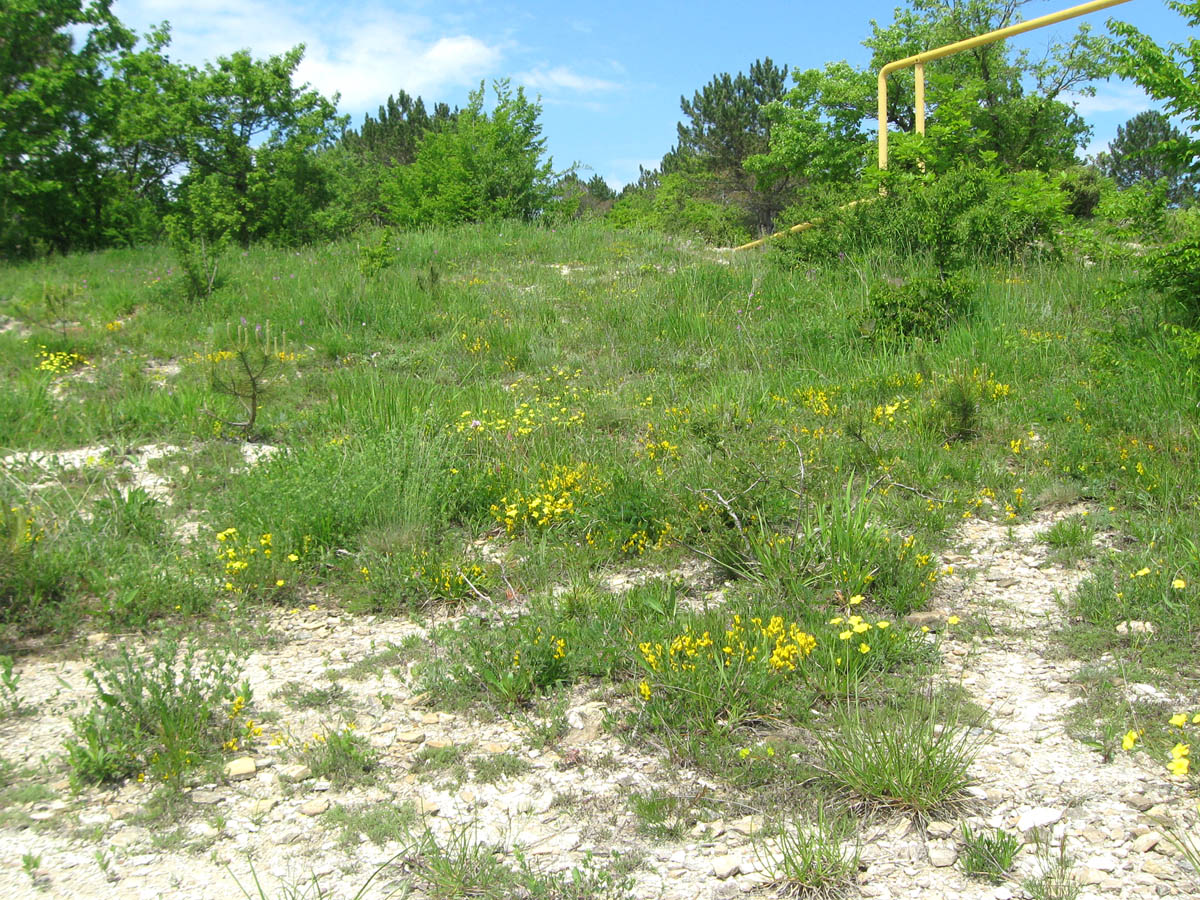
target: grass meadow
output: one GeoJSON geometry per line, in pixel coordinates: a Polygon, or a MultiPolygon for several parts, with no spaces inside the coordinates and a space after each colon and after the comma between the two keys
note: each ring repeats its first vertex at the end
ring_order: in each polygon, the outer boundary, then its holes
{"type": "MultiPolygon", "coordinates": [[[[511,224],[380,236],[295,250],[258,247],[226,255],[212,296],[188,299],[164,250],[121,250],[0,268],[0,455],[10,456],[0,471],[0,652],[17,660],[45,644],[85,648],[87,632],[200,633],[215,648],[264,610],[318,606],[440,623],[412,669],[433,708],[516,717],[581,684],[597,684],[617,699],[608,726],[626,739],[710,774],[744,797],[769,796],[814,810],[834,845],[845,825],[825,804],[840,795],[924,814],[962,794],[978,711],[956,693],[930,687],[937,656],[927,634],[904,617],[925,607],[947,569],[938,560],[958,524],[975,517],[1016,524],[1045,509],[1085,502],[1089,514],[1062,521],[1046,537],[1056,555],[1090,571],[1058,639],[1063,653],[1113,660],[1125,678],[1194,697],[1200,589],[1200,369],[1168,327],[1171,312],[1143,283],[1134,250],[970,268],[971,302],[935,335],[904,339],[875,329],[867,294],[874,283],[923,274],[923,261],[865,255],[823,265],[791,265],[784,251],[736,254],[589,223],[554,229],[511,224]],[[28,454],[83,450],[69,465],[32,462],[28,454]],[[883,731],[896,758],[871,752],[883,731]],[[1154,623],[1152,631],[1117,631],[1127,621],[1154,623]]],[[[236,666],[211,663],[211,676],[174,709],[211,710],[219,728],[180,730],[176,741],[126,728],[136,702],[108,707],[78,725],[72,767],[80,781],[178,780],[185,771],[254,743],[253,725],[241,730],[236,666]]],[[[794,880],[848,877],[844,860],[818,843],[795,849],[786,862],[794,880]]],[[[1121,738],[1102,682],[1076,714],[1081,730],[1121,738]]],[[[136,680],[130,660],[106,662],[95,678],[115,695],[136,680]]],[[[644,797],[650,825],[684,828],[689,813],[644,797]]],[[[166,656],[145,670],[172,681],[166,656]]]]}

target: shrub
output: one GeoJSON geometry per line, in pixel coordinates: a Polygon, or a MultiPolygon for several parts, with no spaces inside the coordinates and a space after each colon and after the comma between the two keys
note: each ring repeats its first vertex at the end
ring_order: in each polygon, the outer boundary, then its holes
{"type": "Polygon", "coordinates": [[[982,739],[936,696],[927,698],[920,707],[906,709],[866,708],[855,702],[839,711],[833,732],[817,735],[825,758],[824,771],[833,782],[861,801],[888,807],[907,808],[922,816],[942,805],[958,800],[971,781],[968,770],[982,739]]]}
{"type": "Polygon", "coordinates": [[[840,255],[880,250],[895,256],[928,256],[941,273],[981,260],[1006,260],[1029,254],[1055,255],[1061,230],[1068,222],[1066,207],[1068,198],[1051,177],[1039,172],[1022,172],[1008,175],[987,169],[965,165],[936,177],[888,176],[885,195],[877,198],[833,192],[816,194],[784,212],[781,222],[789,224],[820,219],[820,227],[799,233],[781,242],[782,253],[802,262],[831,261],[840,255]],[[871,200],[846,208],[850,200],[871,200]]]}
{"type": "Polygon", "coordinates": [[[106,782],[134,776],[172,782],[188,769],[215,756],[222,749],[239,750],[257,734],[257,726],[243,714],[252,698],[248,683],[236,684],[242,662],[226,647],[210,647],[203,652],[190,640],[181,648],[177,640],[164,638],[154,646],[146,658],[137,657],[124,646],[115,658],[103,660],[86,677],[96,690],[97,701],[90,710],[73,721],[75,739],[66,743],[67,761],[77,782],[106,782]]]}
{"type": "Polygon", "coordinates": [[[875,283],[868,291],[868,310],[862,322],[861,330],[872,337],[899,339],[916,338],[937,339],[958,319],[967,314],[971,308],[975,289],[973,283],[963,275],[919,277],[905,280],[887,279],[875,283]]]}
{"type": "Polygon", "coordinates": [[[412,165],[394,167],[395,177],[381,186],[393,222],[406,227],[427,225],[442,226],[513,218],[531,220],[541,213],[553,196],[550,160],[543,162],[544,141],[541,137],[540,104],[527,99],[521,87],[513,94],[506,80],[493,83],[496,104],[490,115],[483,110],[484,90],[482,83],[451,125],[424,135],[412,165]]]}
{"type": "Polygon", "coordinates": [[[1200,322],[1200,218],[1193,216],[1186,227],[1185,236],[1153,254],[1148,260],[1148,279],[1151,286],[1162,294],[1167,301],[1175,306],[1190,325],[1200,322]]]}

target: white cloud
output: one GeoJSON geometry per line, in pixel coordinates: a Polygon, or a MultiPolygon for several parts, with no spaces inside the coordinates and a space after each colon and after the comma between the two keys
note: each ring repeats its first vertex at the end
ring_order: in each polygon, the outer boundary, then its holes
{"type": "Polygon", "coordinates": [[[429,18],[351,0],[332,13],[303,3],[279,4],[258,0],[120,0],[113,6],[118,17],[140,31],[165,18],[172,25],[171,57],[196,65],[247,47],[257,56],[281,53],[302,42],[307,47],[296,77],[328,96],[339,92],[343,110],[364,111],[400,90],[424,96],[427,101],[439,100],[454,89],[472,85],[494,73],[504,56],[500,46],[463,32],[461,24],[448,27],[429,18]]]}
{"type": "Polygon", "coordinates": [[[1085,117],[1098,114],[1117,113],[1133,116],[1152,107],[1152,100],[1139,86],[1123,83],[1098,85],[1094,96],[1072,93],[1065,96],[1065,101],[1074,105],[1077,112],[1085,117]]]}
{"type": "Polygon", "coordinates": [[[533,89],[545,91],[560,90],[583,92],[600,92],[618,89],[621,85],[619,83],[576,73],[566,66],[557,66],[550,69],[539,67],[515,76],[518,82],[533,89]]]}

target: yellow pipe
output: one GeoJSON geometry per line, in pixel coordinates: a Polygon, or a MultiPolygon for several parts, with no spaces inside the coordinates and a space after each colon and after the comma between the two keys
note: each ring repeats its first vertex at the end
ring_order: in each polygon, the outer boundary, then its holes
{"type": "MultiPolygon", "coordinates": [[[[882,67],[878,74],[877,110],[878,128],[878,163],[881,170],[887,168],[888,154],[887,76],[893,72],[910,66],[915,68],[916,91],[915,104],[915,128],[918,133],[925,134],[925,100],[924,63],[1026,32],[1127,2],[1129,0],[1092,0],[1086,3],[989,32],[889,63],[882,67]]],[[[795,225],[788,229],[737,247],[738,251],[761,246],[768,240],[810,229],[821,223],[821,219],[795,225]]],[[[839,208],[843,210],[875,199],[854,201],[839,208]]]]}
{"type": "MultiPolygon", "coordinates": [[[[735,252],[760,246],[770,240],[811,229],[822,223],[823,219],[817,219],[802,223],[759,239],[734,248],[735,252]]],[[[867,198],[860,200],[852,201],[839,207],[837,211],[841,211],[852,208],[860,204],[873,202],[875,198],[867,198]]]]}
{"type": "Polygon", "coordinates": [[[925,96],[924,63],[917,63],[914,68],[915,80],[915,131],[921,135],[925,135],[925,96]]]}
{"type": "MultiPolygon", "coordinates": [[[[887,76],[892,72],[913,66],[921,66],[925,63],[1026,32],[1127,2],[1129,0],[1092,0],[1089,2],[959,41],[886,64],[880,70],[878,76],[878,157],[880,169],[887,169],[887,76]]],[[[918,89],[923,96],[923,72],[918,74],[918,89]]],[[[924,115],[919,103],[918,117],[923,120],[924,115]]]]}

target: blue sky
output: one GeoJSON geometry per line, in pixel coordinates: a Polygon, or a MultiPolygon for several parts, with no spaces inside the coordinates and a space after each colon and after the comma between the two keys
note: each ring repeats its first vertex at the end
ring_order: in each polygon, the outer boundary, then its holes
{"type": "MultiPolygon", "coordinates": [[[[461,106],[479,81],[506,77],[542,98],[544,134],[557,169],[577,161],[617,186],[636,178],[639,166],[655,166],[674,141],[681,94],[690,96],[717,73],[745,71],[759,57],[805,69],[843,58],[864,66],[869,55],[860,43],[869,33],[869,21],[891,22],[895,3],[854,0],[817,4],[760,0],[752,4],[610,0],[603,4],[473,2],[469,0],[303,0],[286,3],[268,0],[117,0],[113,8],[122,21],[139,31],[166,19],[172,26],[172,58],[195,64],[247,47],[258,57],[282,52],[301,42],[308,48],[298,75],[326,94],[341,93],[340,109],[357,123],[398,90],[461,106]]],[[[1013,42],[1036,52],[1072,33],[1080,20],[1102,29],[1109,16],[1132,22],[1161,43],[1185,39],[1184,21],[1160,0],[1135,0],[1077,21],[1025,34],[1013,42]]],[[[1115,80],[1097,85],[1096,97],[1077,97],[1078,109],[1095,129],[1090,152],[1105,148],[1121,123],[1152,104],[1136,86],[1115,80]]],[[[1033,0],[1023,11],[1028,19],[1074,5],[1072,0],[1033,0]]]]}

